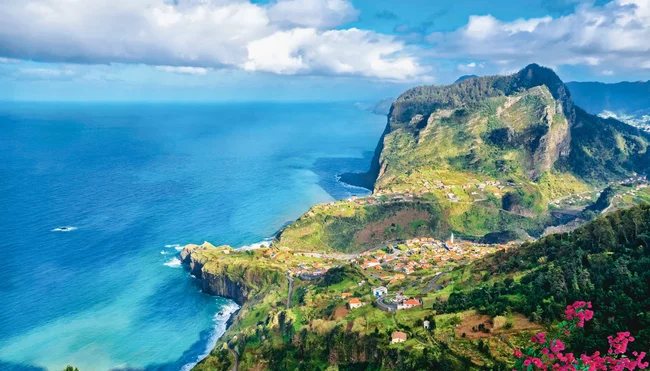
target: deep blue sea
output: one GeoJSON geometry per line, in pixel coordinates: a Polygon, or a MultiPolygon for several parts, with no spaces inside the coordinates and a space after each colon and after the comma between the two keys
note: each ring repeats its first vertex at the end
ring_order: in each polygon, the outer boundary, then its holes
{"type": "Polygon", "coordinates": [[[200,293],[199,285],[177,261],[178,245],[207,241],[239,247],[263,241],[314,204],[365,192],[344,186],[335,179],[339,172],[365,170],[385,123],[385,118],[360,110],[351,103],[313,104],[230,103],[226,104],[0,103],[0,370],[60,370],[70,363],[82,371],[105,370],[181,370],[197,361],[224,330],[227,313],[237,308],[234,302],[200,293]],[[70,227],[68,232],[55,231],[59,227],[70,227]]]}

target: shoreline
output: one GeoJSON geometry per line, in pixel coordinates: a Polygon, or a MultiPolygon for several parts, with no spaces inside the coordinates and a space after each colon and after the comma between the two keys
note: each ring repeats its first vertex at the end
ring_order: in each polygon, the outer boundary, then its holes
{"type": "Polygon", "coordinates": [[[183,365],[180,371],[190,371],[197,365],[210,355],[210,354],[218,342],[225,334],[234,321],[235,316],[239,313],[241,306],[236,303],[231,299],[226,298],[219,296],[216,297],[227,299],[233,303],[228,305],[224,308],[228,308],[232,306],[236,307],[230,312],[222,310],[214,314],[213,319],[219,316],[219,313],[225,313],[221,316],[227,316],[226,321],[215,323],[213,327],[213,331],[202,353],[198,356],[196,360],[183,365]]]}

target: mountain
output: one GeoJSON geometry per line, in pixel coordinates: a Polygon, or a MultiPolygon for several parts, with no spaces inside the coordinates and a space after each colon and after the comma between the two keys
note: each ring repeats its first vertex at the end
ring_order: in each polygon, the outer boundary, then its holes
{"type": "Polygon", "coordinates": [[[502,235],[509,231],[520,231],[538,237],[550,226],[561,225],[579,216],[579,208],[597,200],[602,190],[612,183],[643,173],[650,163],[650,156],[647,149],[650,138],[647,134],[614,119],[605,119],[588,113],[575,104],[567,87],[552,70],[533,64],[510,76],[488,76],[469,79],[448,86],[420,86],[408,90],[393,103],[386,128],[379,142],[368,172],[361,174],[342,174],[341,181],[371,189],[376,197],[410,194],[420,201],[420,209],[379,210],[347,220],[317,213],[313,213],[320,225],[336,225],[337,242],[320,244],[340,249],[358,249],[388,240],[425,234],[441,237],[452,232],[470,239],[502,235]],[[396,234],[379,228],[397,224],[401,231],[396,234]],[[409,223],[423,226],[416,231],[409,223]],[[350,220],[363,220],[354,226],[350,220]],[[377,226],[370,230],[361,224],[377,226]],[[376,215],[394,215],[382,219],[376,215]],[[374,235],[376,239],[360,237],[374,235]],[[352,237],[342,242],[351,233],[352,237]]]}
{"type": "Polygon", "coordinates": [[[463,82],[461,81],[479,77],[476,75],[464,75],[460,77],[454,82],[456,83],[463,82]]]}
{"type": "Polygon", "coordinates": [[[593,114],[597,114],[606,117],[611,117],[619,119],[627,123],[641,128],[646,131],[650,130],[650,81],[645,82],[623,82],[611,84],[596,82],[571,82],[567,83],[576,104],[593,114]]]}
{"type": "Polygon", "coordinates": [[[372,108],[368,109],[375,114],[384,116],[388,115],[393,102],[394,102],[394,98],[385,98],[375,103],[375,104],[372,108]]]}

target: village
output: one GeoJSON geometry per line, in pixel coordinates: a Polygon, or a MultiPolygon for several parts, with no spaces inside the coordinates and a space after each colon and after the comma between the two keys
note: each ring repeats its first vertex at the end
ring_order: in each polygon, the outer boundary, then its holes
{"type": "MultiPolygon", "coordinates": [[[[370,196],[362,197],[351,197],[341,202],[351,202],[358,205],[374,205],[395,202],[411,202],[415,201],[424,202],[431,202],[435,201],[429,198],[432,195],[441,196],[442,200],[453,203],[464,202],[478,202],[487,200],[488,195],[500,198],[506,192],[521,186],[520,183],[507,182],[502,184],[500,181],[470,181],[463,184],[454,184],[446,183],[441,180],[435,180],[431,182],[424,180],[419,180],[417,184],[403,190],[397,191],[379,191],[370,196]]],[[[336,202],[330,202],[328,206],[334,206],[336,202]]]]}

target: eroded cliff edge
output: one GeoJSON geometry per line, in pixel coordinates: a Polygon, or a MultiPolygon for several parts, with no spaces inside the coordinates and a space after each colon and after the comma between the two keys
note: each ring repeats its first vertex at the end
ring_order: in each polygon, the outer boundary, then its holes
{"type": "Polygon", "coordinates": [[[250,300],[263,293],[271,287],[286,286],[288,281],[283,271],[277,267],[259,263],[252,259],[244,252],[238,252],[228,246],[217,247],[205,241],[202,245],[189,244],[184,247],[180,254],[181,261],[189,267],[190,273],[202,281],[202,290],[211,295],[221,296],[232,300],[241,306],[250,300]]]}

